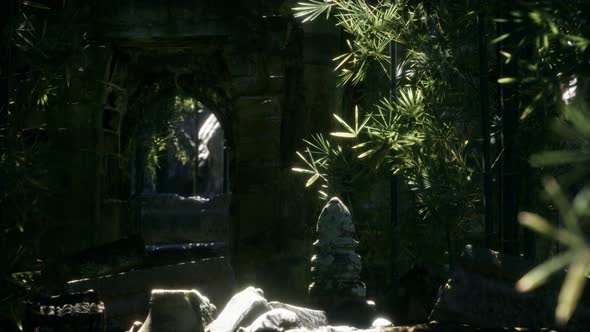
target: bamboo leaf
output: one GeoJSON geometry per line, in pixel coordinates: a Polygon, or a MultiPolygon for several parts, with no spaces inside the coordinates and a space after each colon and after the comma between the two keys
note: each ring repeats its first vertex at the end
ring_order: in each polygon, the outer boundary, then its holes
{"type": "Polygon", "coordinates": [[[320,174],[316,173],[316,174],[309,178],[310,179],[306,182],[305,187],[308,187],[312,185],[320,176],[320,174]]]}
{"type": "Polygon", "coordinates": [[[512,83],[516,81],[516,79],[512,77],[505,77],[497,80],[498,83],[501,84],[507,84],[512,83]]]}
{"type": "Polygon", "coordinates": [[[575,252],[571,250],[553,257],[545,262],[539,265],[530,271],[517,282],[516,287],[519,292],[527,292],[533,290],[542,284],[553,274],[561,270],[572,261],[575,256],[575,252]]]}
{"type": "Polygon", "coordinates": [[[547,151],[535,154],[530,158],[530,162],[532,166],[536,167],[547,166],[551,166],[583,162],[590,160],[590,151],[567,151],[563,150],[561,151],[547,151]]]}
{"type": "Polygon", "coordinates": [[[508,38],[510,35],[509,33],[505,33],[493,39],[490,43],[491,44],[495,44],[500,42],[508,38]]]}
{"type": "Polygon", "coordinates": [[[583,234],[578,223],[577,217],[568,200],[563,193],[557,181],[553,178],[549,178],[544,181],[545,190],[551,197],[553,201],[557,207],[564,221],[565,226],[571,231],[578,234],[583,234]]]}
{"type": "Polygon", "coordinates": [[[65,68],[65,72],[66,84],[69,89],[70,86],[70,82],[71,74],[70,65],[68,64],[66,64],[65,68]]]}
{"type": "Polygon", "coordinates": [[[336,114],[333,114],[333,115],[339,123],[343,125],[349,132],[354,134],[355,131],[354,131],[352,127],[351,127],[341,118],[336,114]]]}
{"type": "Polygon", "coordinates": [[[590,261],[590,256],[588,252],[584,252],[581,257],[576,258],[573,264],[571,265],[561,290],[558,299],[558,303],[555,314],[557,322],[562,325],[566,324],[572,315],[581,296],[587,279],[586,274],[590,261]]]}
{"type": "Polygon", "coordinates": [[[546,219],[536,214],[527,212],[521,212],[518,216],[519,222],[524,226],[549,237],[554,237],[557,232],[557,228],[549,223],[546,219]]]}
{"type": "Polygon", "coordinates": [[[366,146],[372,142],[367,141],[367,142],[360,143],[356,145],[353,146],[352,149],[358,149],[363,147],[366,146]]]}
{"type": "Polygon", "coordinates": [[[50,10],[51,8],[43,4],[33,1],[27,0],[23,0],[22,3],[24,5],[35,8],[45,10],[50,10]]]}
{"type": "Polygon", "coordinates": [[[554,239],[567,246],[572,247],[578,246],[584,244],[584,239],[579,236],[568,231],[567,230],[559,229],[552,225],[544,218],[536,214],[528,212],[521,212],[518,216],[519,221],[522,225],[550,238],[554,239]]]}
{"type": "Polygon", "coordinates": [[[356,135],[352,133],[342,132],[334,132],[329,134],[331,135],[331,136],[347,138],[355,138],[356,136],[356,135]]]}
{"type": "Polygon", "coordinates": [[[316,174],[316,173],[310,170],[301,168],[291,168],[292,171],[300,173],[312,174],[316,174]]]}
{"type": "Polygon", "coordinates": [[[364,158],[371,155],[375,153],[376,151],[375,149],[372,149],[368,150],[360,154],[357,158],[360,159],[364,158]]]}

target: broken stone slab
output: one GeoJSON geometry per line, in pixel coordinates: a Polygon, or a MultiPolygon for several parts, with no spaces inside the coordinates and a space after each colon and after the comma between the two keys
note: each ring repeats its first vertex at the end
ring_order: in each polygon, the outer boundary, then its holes
{"type": "Polygon", "coordinates": [[[197,289],[214,303],[219,304],[227,303],[235,291],[235,276],[228,259],[222,257],[194,261],[171,265],[149,268],[95,278],[71,281],[66,284],[66,292],[80,292],[89,289],[94,289],[99,293],[108,311],[106,322],[108,330],[125,330],[135,321],[143,320],[148,308],[152,289],[197,289]]]}
{"type": "Polygon", "coordinates": [[[285,332],[379,332],[380,330],[376,328],[372,329],[358,329],[354,327],[348,326],[325,326],[314,329],[309,329],[301,328],[288,330],[285,332]]]}
{"type": "Polygon", "coordinates": [[[460,264],[462,269],[469,271],[503,280],[515,282],[529,271],[536,266],[535,262],[524,260],[521,258],[499,253],[499,252],[482,248],[478,248],[471,245],[467,245],[464,250],[459,259],[460,264]]]}
{"type": "Polygon", "coordinates": [[[430,324],[425,324],[409,326],[388,327],[380,328],[374,328],[366,330],[353,328],[346,326],[335,326],[337,327],[328,326],[317,329],[310,330],[306,329],[299,329],[289,330],[286,332],[557,332],[556,330],[550,329],[533,329],[509,327],[493,328],[479,328],[462,324],[446,324],[428,323],[430,324]]]}
{"type": "MultiPolygon", "coordinates": [[[[523,293],[516,291],[515,282],[535,264],[508,255],[485,249],[476,249],[468,245],[459,261],[459,265],[455,270],[446,284],[441,288],[439,296],[429,319],[445,324],[458,323],[485,328],[511,327],[536,328],[550,328],[555,326],[554,314],[559,290],[559,280],[546,284],[531,292],[523,293]]],[[[586,293],[564,330],[568,331],[588,331],[587,327],[590,326],[590,306],[583,300],[588,297],[586,293]]]]}
{"type": "Polygon", "coordinates": [[[238,332],[282,332],[287,329],[299,327],[297,314],[288,310],[279,308],[280,309],[274,309],[259,316],[248,328],[239,327],[238,332]]]}
{"type": "Polygon", "coordinates": [[[379,329],[387,327],[394,327],[394,324],[388,320],[383,318],[376,318],[371,325],[371,328],[379,328],[379,329]]]}
{"type": "Polygon", "coordinates": [[[320,310],[316,310],[300,307],[295,306],[274,301],[269,303],[272,309],[285,309],[290,311],[296,314],[298,322],[298,327],[312,329],[317,328],[328,325],[326,313],[320,310]]]}
{"type": "Polygon", "coordinates": [[[233,296],[216,319],[206,327],[205,332],[234,332],[240,327],[249,327],[259,316],[273,309],[264,297],[264,292],[260,289],[256,289],[253,287],[248,287],[233,296]]]}
{"type": "Polygon", "coordinates": [[[157,289],[152,291],[150,301],[150,307],[148,315],[145,321],[138,332],[165,332],[169,331],[184,332],[203,332],[208,322],[210,321],[216,310],[215,306],[210,303],[208,299],[195,290],[167,290],[157,289]]]}

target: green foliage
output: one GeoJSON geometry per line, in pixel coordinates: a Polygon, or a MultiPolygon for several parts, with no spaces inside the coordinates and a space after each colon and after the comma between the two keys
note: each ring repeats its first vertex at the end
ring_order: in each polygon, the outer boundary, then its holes
{"type": "Polygon", "coordinates": [[[196,162],[197,153],[195,153],[197,146],[196,137],[192,137],[185,130],[183,126],[188,119],[194,119],[201,108],[193,99],[176,96],[173,105],[163,105],[164,109],[155,110],[157,120],[156,127],[147,132],[146,127],[140,127],[143,133],[149,132],[147,140],[146,171],[147,180],[151,183],[155,184],[157,170],[159,167],[159,159],[163,152],[172,151],[177,159],[184,165],[196,162]]]}
{"type": "Polygon", "coordinates": [[[472,15],[468,8],[448,8],[441,6],[429,11],[422,4],[414,5],[407,1],[381,2],[371,5],[364,1],[350,0],[323,2],[316,1],[302,2],[294,10],[305,22],[333,12],[337,22],[351,38],[347,40],[349,51],[335,58],[342,83],[360,84],[365,80],[371,64],[376,62],[386,75],[390,63],[389,46],[392,41],[407,47],[405,55],[395,72],[398,83],[394,103],[384,98],[376,105],[371,105],[367,113],[359,115],[359,109],[355,109],[354,122],[350,124],[338,116],[334,116],[343,130],[331,133],[332,142],[322,137],[320,142],[308,142],[306,153],[298,155],[309,168],[294,168],[297,172],[309,174],[307,187],[320,179],[322,188],[320,192],[323,198],[335,183],[326,176],[337,163],[337,155],[348,155],[342,151],[352,150],[358,161],[347,160],[343,165],[363,165],[366,170],[360,172],[359,166],[340,168],[351,173],[348,178],[359,178],[371,174],[399,174],[416,196],[420,213],[424,219],[461,219],[463,214],[472,214],[478,203],[478,188],[475,184],[477,163],[474,153],[468,145],[468,138],[456,127],[466,124],[465,101],[454,96],[465,90],[471,79],[458,69],[452,56],[453,44],[457,42],[452,35],[460,24],[470,24],[472,15]],[[316,145],[327,147],[317,150],[316,145]],[[455,17],[461,17],[458,24],[455,17]],[[433,32],[431,26],[438,27],[433,32]]]}
{"type": "Polygon", "coordinates": [[[587,180],[587,175],[590,168],[590,115],[586,107],[578,106],[568,106],[566,110],[566,117],[558,122],[559,132],[566,133],[570,145],[569,149],[541,152],[531,157],[531,163],[538,167],[551,167],[564,165],[569,169],[567,173],[570,180],[575,179],[576,183],[585,182],[585,186],[577,192],[571,203],[555,179],[550,178],[545,181],[545,190],[552,202],[559,212],[563,223],[563,227],[556,226],[537,214],[523,211],[518,217],[522,225],[558,242],[568,249],[549,259],[525,275],[517,284],[517,288],[521,291],[531,291],[546,282],[552,274],[559,272],[569,265],[568,272],[560,293],[556,310],[556,318],[559,324],[565,324],[571,317],[580,298],[587,280],[587,274],[590,269],[590,244],[588,240],[588,228],[587,221],[590,216],[590,185],[587,180]]]}
{"type": "Polygon", "coordinates": [[[562,109],[562,94],[564,87],[569,87],[572,81],[583,81],[590,78],[589,46],[587,16],[590,9],[586,1],[569,1],[559,3],[549,0],[534,2],[525,2],[509,13],[507,17],[499,18],[497,21],[514,28],[494,39],[495,43],[503,42],[501,53],[506,64],[517,66],[516,77],[502,77],[498,79],[498,83],[516,85],[522,92],[521,109],[521,117],[526,119],[533,111],[542,112],[547,110],[562,109]]]}
{"type": "Polygon", "coordinates": [[[129,116],[135,120],[131,132],[131,141],[127,148],[126,156],[131,156],[137,147],[141,146],[144,152],[146,175],[146,180],[153,185],[155,185],[156,174],[159,167],[159,160],[165,151],[173,151],[177,159],[184,165],[195,162],[197,145],[196,138],[187,133],[183,125],[188,119],[194,119],[202,108],[201,104],[193,99],[176,94],[177,91],[170,82],[158,82],[144,85],[132,104],[129,116]]]}
{"type": "Polygon", "coordinates": [[[300,159],[305,163],[306,167],[294,167],[292,170],[296,172],[309,175],[305,185],[307,187],[314,185],[318,188],[319,197],[324,200],[336,195],[344,194],[346,197],[357,188],[366,184],[368,179],[373,177],[375,172],[371,169],[366,167],[362,161],[358,159],[356,154],[350,145],[340,145],[332,142],[320,134],[312,135],[312,139],[303,141],[308,145],[303,153],[296,152],[300,159]]]}
{"type": "Polygon", "coordinates": [[[84,27],[78,25],[77,16],[80,12],[69,2],[52,3],[50,7],[34,1],[23,1],[18,3],[15,13],[10,19],[8,33],[4,41],[11,51],[11,68],[2,74],[9,74],[9,113],[5,127],[0,129],[0,179],[2,190],[0,194],[0,204],[2,208],[0,220],[0,267],[0,319],[12,320],[20,328],[23,312],[23,304],[39,286],[36,276],[45,263],[39,259],[39,240],[46,227],[48,208],[44,202],[59,189],[50,184],[47,163],[50,148],[43,138],[49,130],[57,130],[56,124],[46,120],[58,109],[69,101],[72,82],[85,62],[89,43],[84,27]],[[29,124],[26,119],[30,116],[43,120],[29,124]]]}
{"type": "Polygon", "coordinates": [[[512,77],[500,77],[497,82],[519,89],[519,101],[522,118],[536,117],[541,119],[557,113],[560,117],[555,121],[554,130],[560,140],[555,148],[535,153],[530,157],[531,165],[540,169],[550,170],[556,175],[545,180],[545,191],[552,204],[559,212],[563,225],[557,225],[534,213],[522,212],[518,218],[522,225],[563,245],[565,249],[525,275],[516,285],[520,291],[529,291],[546,282],[553,273],[560,272],[568,265],[568,272],[560,293],[556,310],[557,323],[565,324],[571,317],[582,293],[590,267],[587,220],[590,212],[588,173],[590,169],[590,122],[585,85],[590,78],[588,15],[590,6],[587,2],[574,0],[566,2],[545,1],[523,2],[507,15],[496,20],[511,29],[495,39],[494,43],[501,43],[503,59],[506,65],[514,68],[512,77]]]}

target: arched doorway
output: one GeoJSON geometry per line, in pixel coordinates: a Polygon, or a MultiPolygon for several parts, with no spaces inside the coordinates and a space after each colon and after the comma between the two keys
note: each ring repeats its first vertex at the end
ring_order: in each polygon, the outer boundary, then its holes
{"type": "Polygon", "coordinates": [[[212,198],[228,192],[227,158],[226,154],[227,148],[223,129],[216,115],[195,99],[188,97],[176,96],[174,104],[176,114],[173,136],[168,139],[157,157],[157,169],[153,177],[146,182],[144,192],[152,192],[174,194],[186,197],[212,198]]]}

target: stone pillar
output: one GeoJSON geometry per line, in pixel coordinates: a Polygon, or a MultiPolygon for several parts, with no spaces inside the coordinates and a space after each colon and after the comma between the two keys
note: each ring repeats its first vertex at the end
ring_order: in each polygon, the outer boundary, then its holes
{"type": "Polygon", "coordinates": [[[361,262],[361,256],[354,252],[359,242],[355,239],[356,233],[351,214],[347,208],[338,198],[334,197],[329,201],[320,214],[317,225],[318,240],[314,242],[315,255],[311,259],[312,269],[311,267],[313,281],[309,287],[309,292],[312,297],[320,299],[320,303],[331,305],[336,301],[344,299],[363,299],[366,294],[366,285],[360,280],[361,262]]]}
{"type": "Polygon", "coordinates": [[[356,239],[356,232],[350,212],[340,199],[333,197],[326,205],[320,213],[316,229],[318,238],[314,243],[315,254],[311,260],[311,272],[313,281],[310,285],[308,290],[313,302],[326,311],[330,324],[336,324],[368,327],[375,312],[375,304],[371,301],[366,301],[366,285],[359,279],[362,266],[361,257],[355,251],[359,243],[356,239]]]}

